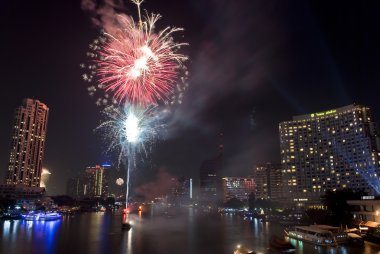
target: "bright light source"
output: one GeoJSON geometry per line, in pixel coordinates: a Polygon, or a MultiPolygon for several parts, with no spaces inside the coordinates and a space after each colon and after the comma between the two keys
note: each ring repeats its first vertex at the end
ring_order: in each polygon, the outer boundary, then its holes
{"type": "Polygon", "coordinates": [[[132,113],[130,113],[127,118],[125,122],[125,132],[127,139],[127,141],[131,143],[135,143],[138,139],[139,135],[139,130],[138,126],[139,122],[138,118],[132,113]]]}

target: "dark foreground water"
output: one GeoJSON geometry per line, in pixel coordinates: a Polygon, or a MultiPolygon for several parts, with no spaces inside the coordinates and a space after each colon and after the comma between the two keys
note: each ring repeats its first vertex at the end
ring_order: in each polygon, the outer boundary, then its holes
{"type": "MultiPolygon", "coordinates": [[[[236,244],[242,244],[254,250],[258,253],[268,253],[267,247],[269,239],[272,234],[278,235],[282,233],[282,229],[278,224],[259,221],[255,219],[247,220],[235,215],[212,215],[199,213],[192,209],[188,209],[172,215],[166,213],[158,214],[151,213],[146,216],[132,215],[134,225],[130,231],[122,231],[120,222],[122,218],[120,214],[108,213],[86,213],[64,218],[60,221],[40,222],[14,221],[0,221],[0,253],[14,253],[19,254],[36,253],[40,254],[47,253],[115,253],[138,254],[176,254],[189,253],[200,254],[213,253],[232,254],[236,244]]],[[[292,240],[293,244],[297,246],[297,253],[309,254],[314,253],[363,253],[367,254],[380,253],[380,245],[366,243],[364,248],[341,247],[335,248],[322,248],[298,241],[292,240]]]]}

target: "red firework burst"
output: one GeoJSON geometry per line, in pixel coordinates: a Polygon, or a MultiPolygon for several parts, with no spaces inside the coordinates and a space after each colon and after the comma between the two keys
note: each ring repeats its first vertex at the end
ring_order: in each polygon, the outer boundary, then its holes
{"type": "Polygon", "coordinates": [[[126,102],[143,105],[156,104],[160,100],[167,99],[172,90],[183,62],[188,57],[178,53],[178,49],[186,43],[175,43],[172,37],[172,33],[183,30],[179,28],[167,28],[157,33],[153,31],[154,24],[161,16],[152,14],[146,17],[144,21],[135,22],[132,18],[121,15],[117,16],[115,24],[106,34],[107,42],[99,48],[98,52],[100,57],[96,61],[98,66],[96,71],[100,82],[107,93],[111,93],[114,98],[120,103],[126,102]]]}

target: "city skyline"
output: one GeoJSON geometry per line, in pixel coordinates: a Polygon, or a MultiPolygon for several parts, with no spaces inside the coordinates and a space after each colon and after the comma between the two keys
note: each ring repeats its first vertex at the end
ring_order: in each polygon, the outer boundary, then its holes
{"type": "MultiPolygon", "coordinates": [[[[278,124],[294,115],[328,110],[357,102],[372,108],[376,119],[380,119],[380,106],[372,91],[379,82],[376,63],[380,54],[377,47],[379,41],[378,26],[375,22],[375,7],[370,4],[360,4],[367,13],[361,12],[352,4],[340,5],[311,2],[286,5],[278,1],[261,5],[256,2],[244,1],[237,3],[220,2],[214,4],[190,1],[180,2],[146,2],[146,8],[155,10],[185,29],[184,37],[190,43],[189,88],[182,104],[174,108],[166,139],[156,145],[150,161],[138,173],[140,182],[154,178],[159,169],[164,168],[172,174],[197,178],[203,160],[214,157],[218,154],[218,133],[224,132],[224,154],[225,170],[222,175],[241,175],[253,168],[254,164],[269,161],[276,162],[280,160],[278,124]],[[246,19],[256,13],[256,19],[246,19]],[[231,49],[230,43],[240,46],[231,49]]],[[[51,110],[47,142],[45,166],[51,171],[52,194],[64,193],[66,186],[58,180],[72,176],[87,165],[116,159],[110,155],[104,155],[104,145],[93,132],[101,118],[92,98],[87,95],[86,87],[80,76],[79,64],[84,61],[88,44],[97,36],[97,29],[93,27],[87,14],[80,9],[80,3],[67,3],[63,1],[55,3],[33,3],[23,2],[13,3],[9,1],[2,4],[0,19],[4,40],[0,46],[5,60],[1,64],[1,72],[6,89],[1,98],[4,104],[0,112],[2,116],[0,159],[1,179],[6,169],[13,111],[23,98],[36,98],[47,104],[51,110]],[[24,28],[25,20],[28,20],[28,29],[24,28]]],[[[131,13],[132,6],[128,4],[127,13],[131,13]]]]}

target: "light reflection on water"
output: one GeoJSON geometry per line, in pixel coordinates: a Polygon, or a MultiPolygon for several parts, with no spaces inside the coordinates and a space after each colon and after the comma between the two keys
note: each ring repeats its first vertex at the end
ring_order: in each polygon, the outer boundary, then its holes
{"type": "MultiPolygon", "coordinates": [[[[0,234],[2,246],[5,245],[11,247],[11,251],[9,253],[17,253],[28,252],[27,248],[31,247],[30,251],[32,250],[41,252],[42,253],[54,253],[54,246],[56,242],[56,236],[58,231],[60,227],[61,221],[50,221],[46,222],[42,221],[29,221],[17,220],[11,221],[7,220],[0,223],[2,233],[0,234]]],[[[8,252],[2,252],[0,247],[0,253],[6,253],[8,252]]]]}
{"type": "MultiPolygon", "coordinates": [[[[167,254],[174,253],[194,254],[219,253],[232,254],[236,245],[241,244],[259,253],[268,253],[268,243],[271,235],[282,235],[283,229],[274,223],[262,222],[257,219],[244,219],[236,215],[212,215],[204,214],[191,208],[176,214],[171,214],[148,211],[148,216],[144,218],[141,214],[129,215],[133,225],[132,230],[126,231],[121,230],[122,215],[118,214],[106,213],[89,213],[81,214],[71,217],[65,217],[61,220],[44,222],[26,221],[0,221],[0,253],[14,253],[18,254],[39,253],[108,253],[141,254],[145,253],[156,254],[163,253],[167,254]],[[149,216],[154,213],[154,217],[149,216]]],[[[367,254],[380,253],[380,245],[367,243],[364,249],[354,249],[350,247],[326,248],[291,239],[291,243],[297,247],[297,253],[302,254],[338,254],[361,253],[367,254]]]]}

